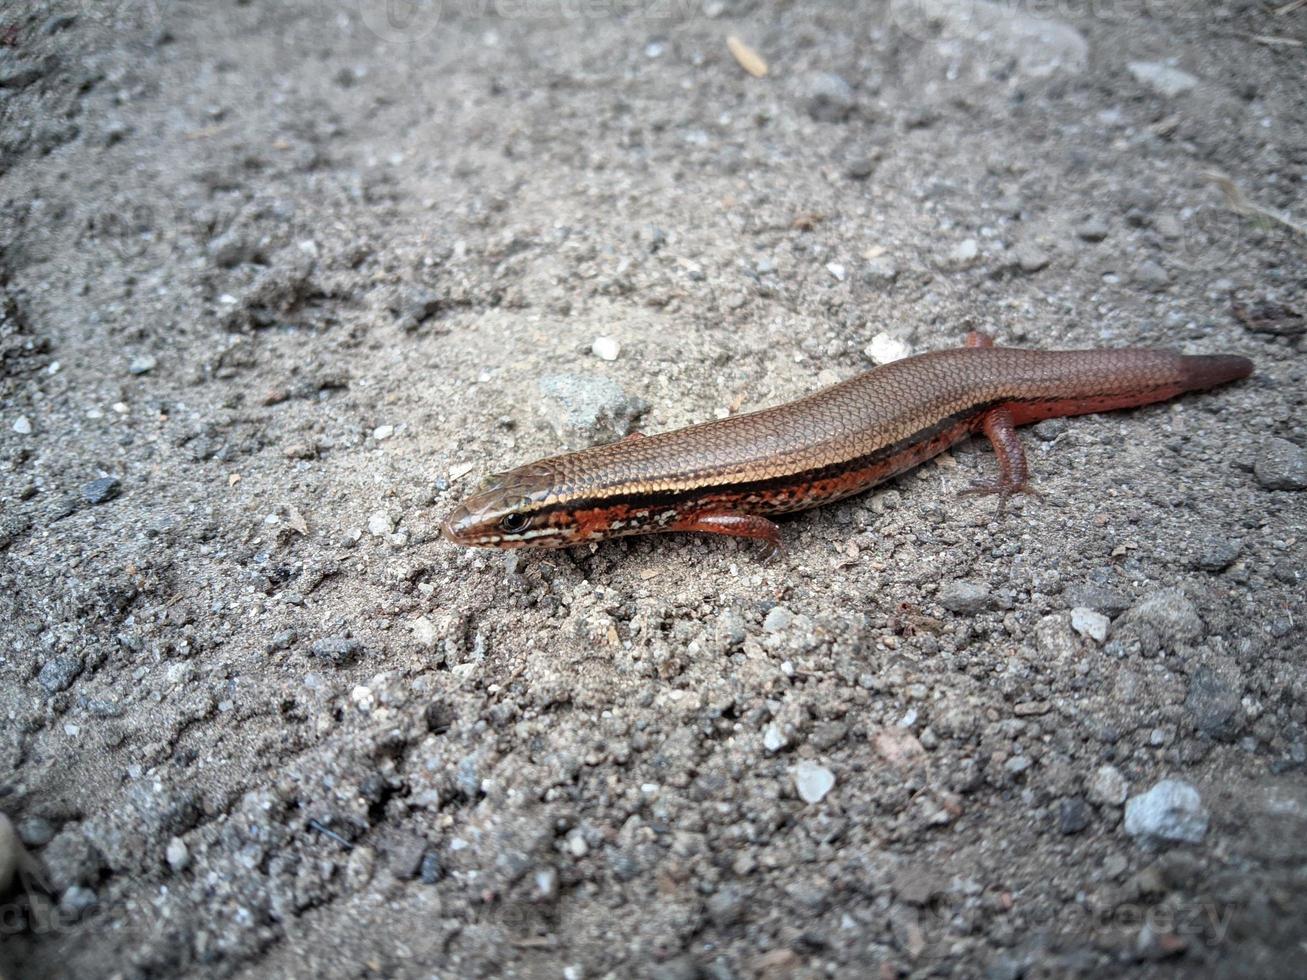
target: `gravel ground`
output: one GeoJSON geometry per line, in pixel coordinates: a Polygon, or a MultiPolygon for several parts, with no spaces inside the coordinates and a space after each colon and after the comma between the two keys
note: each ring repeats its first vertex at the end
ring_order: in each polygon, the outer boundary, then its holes
{"type": "Polygon", "coordinates": [[[1307,214],[1307,8],[1264,2],[899,0],[844,7],[754,0],[390,3],[381,0],[0,2],[0,887],[4,977],[939,977],[1299,976],[1307,927],[1307,492],[1307,238],[1275,218],[1307,214]],[[438,539],[438,519],[485,473],[569,446],[663,429],[792,398],[897,353],[955,346],[974,327],[1030,347],[1149,345],[1251,356],[1250,381],[1144,410],[1043,423],[1024,435],[1039,490],[998,519],[991,501],[956,494],[994,466],[989,448],[971,443],[867,496],[784,521],[785,553],[766,565],[748,544],[671,535],[538,555],[461,551],[438,539]],[[727,48],[734,34],[769,64],[757,78],[727,48]]]}

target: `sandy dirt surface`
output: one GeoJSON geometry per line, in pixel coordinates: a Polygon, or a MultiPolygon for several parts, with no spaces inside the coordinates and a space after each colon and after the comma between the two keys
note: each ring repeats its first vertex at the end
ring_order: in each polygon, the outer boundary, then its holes
{"type": "Polygon", "coordinates": [[[1041,3],[900,0],[853,5],[722,0],[659,2],[0,0],[0,805],[0,882],[29,854],[0,903],[4,977],[951,977],[1300,976],[1307,930],[1307,454],[1307,240],[1281,221],[1307,216],[1307,9],[1284,3],[1153,0],[1041,3]],[[957,494],[995,466],[988,447],[971,443],[868,495],[784,521],[785,552],[769,564],[735,541],[665,536],[536,555],[460,550],[439,539],[438,521],[485,473],[628,429],[656,431],[789,399],[868,368],[883,351],[946,348],[977,327],[1025,347],[1163,346],[1252,357],[1253,379],[1164,406],[1044,423],[1023,434],[1040,497],[1018,499],[1000,520],[991,501],[957,494]],[[753,78],[727,49],[735,34],[770,67],[753,78]],[[1226,174],[1245,197],[1228,198],[1206,173],[1226,174]]]}

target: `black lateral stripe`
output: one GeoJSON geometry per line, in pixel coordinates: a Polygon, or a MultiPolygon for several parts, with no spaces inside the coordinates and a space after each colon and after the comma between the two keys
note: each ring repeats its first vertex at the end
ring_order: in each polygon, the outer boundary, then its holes
{"type": "Polygon", "coordinates": [[[982,403],[947,417],[912,435],[859,457],[788,475],[747,482],[698,486],[690,488],[647,492],[621,492],[580,498],[547,506],[534,513],[539,515],[615,506],[655,510],[672,506],[687,498],[718,492],[744,495],[772,491],[796,484],[805,484],[840,476],[849,472],[871,467],[932,439],[946,431],[974,419],[999,404],[1012,404],[1021,400],[1011,398],[982,403]]]}

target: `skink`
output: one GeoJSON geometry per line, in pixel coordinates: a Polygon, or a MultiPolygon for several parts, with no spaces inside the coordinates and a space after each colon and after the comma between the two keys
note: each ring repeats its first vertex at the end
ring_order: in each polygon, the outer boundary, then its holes
{"type": "Polygon", "coordinates": [[[1043,351],[996,347],[987,335],[971,333],[965,346],[895,361],[790,403],[746,414],[543,459],[494,476],[446,518],[442,533],[456,544],[500,548],[568,546],[620,536],[671,531],[728,535],[765,541],[771,554],[780,546],[780,530],[770,516],[807,509],[857,494],[929,459],[972,433],[983,432],[993,444],[998,464],[998,479],[973,489],[1006,497],[1027,490],[1028,468],[1015,427],[1049,418],[1140,406],[1247,377],[1254,367],[1247,358],[1229,355],[1182,355],[1171,351],[1142,349],[1043,351]]]}

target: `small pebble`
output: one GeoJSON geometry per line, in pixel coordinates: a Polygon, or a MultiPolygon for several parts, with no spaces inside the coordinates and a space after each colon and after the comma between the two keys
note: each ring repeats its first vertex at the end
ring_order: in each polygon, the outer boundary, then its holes
{"type": "Polygon", "coordinates": [[[1048,266],[1051,260],[1047,253],[1032,243],[1023,243],[1014,250],[1013,261],[1022,273],[1032,274],[1040,271],[1048,266]]]}
{"type": "Polygon", "coordinates": [[[546,867],[536,872],[534,878],[534,898],[538,901],[551,901],[558,896],[559,888],[559,876],[557,870],[552,867],[546,867]]]}
{"type": "Polygon", "coordinates": [[[369,518],[367,528],[369,533],[375,536],[385,536],[394,532],[397,522],[393,515],[385,511],[375,511],[369,518]]]}
{"type": "Polygon", "coordinates": [[[835,776],[828,768],[808,760],[803,760],[795,767],[794,780],[799,796],[805,803],[814,804],[821,802],[835,785],[835,776]]]}
{"type": "Polygon", "coordinates": [[[377,441],[383,441],[389,439],[394,435],[395,429],[394,425],[384,424],[375,428],[372,433],[372,437],[377,441]]]}
{"type": "Polygon", "coordinates": [[[18,821],[16,828],[19,838],[25,846],[32,848],[39,848],[45,846],[55,835],[56,829],[52,822],[40,816],[29,816],[18,821]]]}
{"type": "Polygon", "coordinates": [[[1135,79],[1165,97],[1173,98],[1188,92],[1197,86],[1199,79],[1187,72],[1160,62],[1141,62],[1137,61],[1128,63],[1128,69],[1135,79]]]}
{"type": "Polygon", "coordinates": [[[764,629],[771,633],[780,633],[787,629],[793,621],[793,614],[783,606],[774,606],[767,614],[763,622],[764,629]]]}
{"type": "Polygon", "coordinates": [[[1196,788],[1190,784],[1179,780],[1168,779],[1161,781],[1146,792],[1129,799],[1126,805],[1124,826],[1126,833],[1142,844],[1153,845],[1168,843],[1200,843],[1206,834],[1210,819],[1196,788]]]}
{"type": "Polygon", "coordinates": [[[104,477],[84,484],[81,491],[83,499],[88,505],[99,505],[111,501],[121,494],[121,481],[114,477],[104,477]]]}
{"type": "Polygon", "coordinates": [[[1114,766],[1106,764],[1097,769],[1088,787],[1088,799],[1098,805],[1119,806],[1125,802],[1128,792],[1128,784],[1122,773],[1114,766]]]}
{"type": "Polygon", "coordinates": [[[965,265],[975,260],[979,253],[979,246],[975,239],[968,238],[961,242],[952,250],[950,257],[953,263],[960,265],[965,265]]]}
{"type": "Polygon", "coordinates": [[[953,580],[944,584],[939,590],[937,597],[943,607],[952,612],[962,614],[976,614],[992,607],[993,600],[988,586],[983,583],[961,580],[953,580]]]}
{"type": "Polygon", "coordinates": [[[1243,542],[1239,540],[1221,537],[1213,537],[1205,539],[1194,566],[1200,570],[1216,573],[1223,571],[1235,562],[1242,552],[1243,542]]]}
{"type": "Polygon", "coordinates": [[[810,117],[817,121],[838,123],[846,120],[852,112],[855,104],[855,96],[852,88],[846,80],[837,74],[825,72],[811,74],[806,82],[807,98],[807,110],[810,117]]]}
{"type": "Polygon", "coordinates": [[[82,885],[73,885],[65,891],[59,902],[59,909],[64,915],[74,919],[78,918],[95,907],[98,902],[98,896],[93,890],[82,885]]]}
{"type": "Polygon", "coordinates": [[[362,643],[358,640],[342,636],[334,636],[315,641],[311,647],[311,652],[315,656],[328,661],[337,666],[343,666],[353,661],[362,650],[362,643]]]}
{"type": "Polygon", "coordinates": [[[1078,797],[1064,798],[1059,802],[1058,813],[1058,824],[1060,833],[1064,835],[1073,835],[1081,832],[1087,828],[1092,818],[1092,811],[1085,801],[1078,797]]]}
{"type": "Polygon", "coordinates": [[[179,837],[173,836],[168,843],[165,852],[165,858],[172,871],[179,872],[184,870],[190,865],[190,857],[188,848],[185,842],[179,837]]]}
{"type": "Polygon", "coordinates": [[[1110,626],[1110,619],[1101,613],[1085,607],[1076,607],[1071,610],[1070,621],[1071,627],[1079,634],[1091,639],[1100,644],[1106,641],[1110,626]]]}
{"type": "Polygon", "coordinates": [[[621,352],[621,346],[618,340],[610,336],[600,336],[595,338],[591,345],[591,351],[593,355],[601,360],[611,362],[617,360],[621,352]]]}
{"type": "Polygon", "coordinates": [[[157,359],[151,355],[143,355],[134,359],[129,363],[128,370],[131,375],[143,375],[148,373],[154,369],[157,365],[157,359]]]}
{"type": "Polygon", "coordinates": [[[423,857],[420,864],[418,876],[420,881],[425,884],[437,884],[443,876],[443,868],[438,856],[434,853],[428,852],[423,857]]]}
{"type": "Polygon", "coordinates": [[[903,341],[894,337],[887,333],[882,332],[875,335],[864,350],[865,355],[876,364],[884,364],[908,357],[911,353],[911,347],[903,341]]]}
{"type": "Polygon", "coordinates": [[[1140,263],[1134,271],[1133,277],[1136,284],[1152,289],[1161,289],[1170,284],[1170,274],[1155,260],[1148,259],[1140,263]]]}
{"type": "Polygon", "coordinates": [[[859,156],[851,159],[847,162],[845,171],[847,176],[855,180],[864,180],[870,177],[875,170],[876,162],[872,156],[859,156]]]}
{"type": "Polygon", "coordinates": [[[1254,463],[1254,472],[1259,483],[1265,488],[1271,490],[1299,491],[1307,489],[1307,451],[1282,438],[1271,438],[1264,442],[1254,463]]]}
{"type": "Polygon", "coordinates": [[[51,695],[68,689],[83,669],[82,659],[72,654],[60,654],[49,660],[41,667],[37,677],[38,683],[51,695]]]}
{"type": "Polygon", "coordinates": [[[889,285],[897,279],[900,271],[893,259],[886,255],[880,255],[867,260],[862,273],[863,281],[870,286],[884,287],[889,285]]]}
{"type": "Polygon", "coordinates": [[[1109,227],[1103,219],[1098,217],[1090,217],[1076,227],[1076,235],[1084,241],[1093,242],[1100,242],[1107,238],[1109,233],[1109,227]]]}
{"type": "Polygon", "coordinates": [[[25,416],[20,416],[12,423],[12,428],[15,433],[22,435],[28,435],[32,433],[33,429],[31,421],[25,416]]]}

